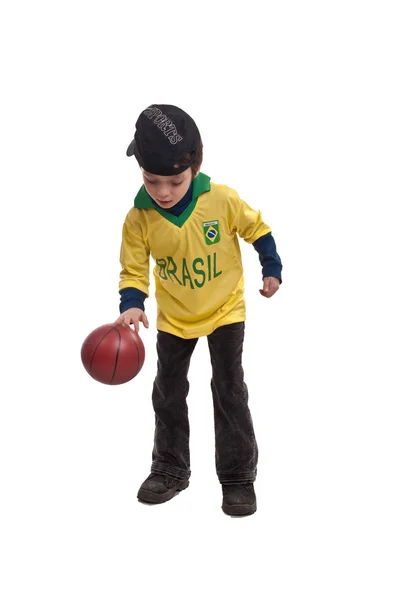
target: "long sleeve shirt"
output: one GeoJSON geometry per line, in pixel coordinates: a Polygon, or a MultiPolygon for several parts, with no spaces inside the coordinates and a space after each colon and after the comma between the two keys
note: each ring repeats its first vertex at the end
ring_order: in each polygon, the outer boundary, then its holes
{"type": "Polygon", "coordinates": [[[173,207],[167,210],[160,208],[142,187],[136,197],[134,207],[127,216],[124,226],[121,253],[121,263],[123,267],[119,289],[121,298],[120,312],[135,307],[143,310],[149,284],[148,271],[150,253],[156,262],[154,273],[158,306],[158,328],[185,337],[208,334],[225,321],[232,322],[243,319],[245,314],[243,294],[243,270],[236,234],[251,243],[258,253],[263,277],[274,276],[281,282],[282,264],[269,226],[262,221],[261,214],[248,206],[235,191],[225,186],[210,183],[210,178],[201,173],[193,180],[185,196],[173,207]],[[206,286],[212,287],[211,293],[203,293],[206,286]],[[224,278],[215,284],[214,280],[225,274],[224,278]],[[205,304],[208,308],[202,312],[205,304]]]}

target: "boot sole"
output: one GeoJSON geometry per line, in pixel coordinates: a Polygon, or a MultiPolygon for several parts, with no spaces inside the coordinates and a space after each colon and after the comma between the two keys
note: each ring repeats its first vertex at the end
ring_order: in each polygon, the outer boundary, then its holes
{"type": "Polygon", "coordinates": [[[254,514],[257,509],[256,501],[254,504],[245,504],[229,505],[223,504],[222,509],[224,513],[230,516],[248,516],[254,514]]]}
{"type": "Polygon", "coordinates": [[[137,497],[141,502],[152,504],[159,504],[168,501],[181,491],[185,490],[189,485],[189,481],[183,480],[174,487],[167,491],[162,494],[152,492],[141,488],[138,492],[137,497]]]}

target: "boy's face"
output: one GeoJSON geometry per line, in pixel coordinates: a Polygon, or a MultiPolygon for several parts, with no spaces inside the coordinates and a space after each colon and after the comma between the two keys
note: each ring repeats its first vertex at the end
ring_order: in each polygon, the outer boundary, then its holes
{"type": "Polygon", "coordinates": [[[144,185],[148,193],[157,204],[163,208],[170,208],[176,205],[181,200],[188,190],[192,180],[192,169],[190,167],[178,175],[167,176],[154,175],[142,169],[144,185]]]}

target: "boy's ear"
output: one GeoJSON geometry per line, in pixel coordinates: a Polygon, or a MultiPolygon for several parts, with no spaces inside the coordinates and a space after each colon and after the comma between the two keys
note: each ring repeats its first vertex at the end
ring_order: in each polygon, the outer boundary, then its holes
{"type": "Polygon", "coordinates": [[[199,174],[201,169],[201,164],[203,163],[200,163],[197,168],[195,172],[194,174],[193,172],[193,178],[194,178],[199,174]]]}

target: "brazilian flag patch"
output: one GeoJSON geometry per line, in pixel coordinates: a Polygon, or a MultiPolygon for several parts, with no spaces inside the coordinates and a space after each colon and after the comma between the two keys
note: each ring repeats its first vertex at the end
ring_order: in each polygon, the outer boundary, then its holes
{"type": "Polygon", "coordinates": [[[204,235],[205,243],[208,245],[212,245],[219,242],[220,238],[219,223],[217,219],[212,221],[202,223],[204,235]]]}

